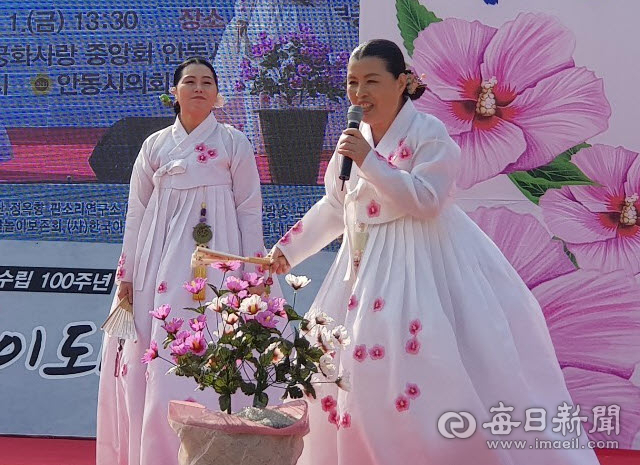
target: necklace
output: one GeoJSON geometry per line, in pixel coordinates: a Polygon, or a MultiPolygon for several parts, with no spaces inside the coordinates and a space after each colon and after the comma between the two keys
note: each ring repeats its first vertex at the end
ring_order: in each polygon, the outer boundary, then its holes
{"type": "MultiPolygon", "coordinates": [[[[207,222],[207,214],[206,203],[202,201],[199,221],[193,229],[192,235],[197,247],[198,246],[208,247],[208,243],[212,240],[213,235],[211,227],[207,222]]],[[[207,269],[206,265],[199,265],[194,268],[194,278],[207,278],[207,269]]],[[[201,301],[205,299],[205,287],[198,293],[193,295],[193,300],[201,301]]]]}

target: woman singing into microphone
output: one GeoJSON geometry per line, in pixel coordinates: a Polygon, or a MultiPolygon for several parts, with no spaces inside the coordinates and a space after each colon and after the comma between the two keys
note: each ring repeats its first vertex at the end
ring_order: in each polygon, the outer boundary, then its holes
{"type": "MultiPolygon", "coordinates": [[[[539,413],[543,408],[551,418],[563,402],[571,403],[541,309],[527,287],[496,246],[451,199],[461,151],[448,135],[442,122],[430,115],[417,112],[412,102],[425,91],[418,78],[407,71],[401,50],[391,41],[375,40],[359,45],[352,54],[348,65],[347,92],[351,103],[362,107],[364,114],[360,127],[344,130],[325,176],[326,194],[273,249],[273,270],[283,274],[344,233],[345,240],[312,306],[312,312],[323,312],[346,327],[352,343],[334,356],[340,372],[350,372],[350,392],[338,390],[335,384],[323,384],[311,406],[311,428],[299,465],[381,465],[410,464],[447,465],[597,465],[594,452],[586,448],[537,450],[538,441],[581,440],[586,437],[579,424],[564,434],[552,431],[551,420],[541,429],[539,413]],[[497,439],[526,440],[530,446],[523,449],[490,449],[486,441],[497,439]],[[343,156],[353,160],[353,168],[345,189],[341,191],[340,166],[343,156]],[[505,425],[494,418],[499,414],[514,421],[510,436],[501,435],[505,425]],[[537,407],[538,422],[531,423],[524,411],[537,407]]],[[[317,328],[324,341],[331,345],[331,337],[317,328]]]]}

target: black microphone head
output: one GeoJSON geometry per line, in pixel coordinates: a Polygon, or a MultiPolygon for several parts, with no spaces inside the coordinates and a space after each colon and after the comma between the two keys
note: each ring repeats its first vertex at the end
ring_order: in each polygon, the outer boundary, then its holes
{"type": "Polygon", "coordinates": [[[348,123],[353,122],[357,123],[359,125],[362,120],[363,116],[363,110],[361,106],[357,105],[351,105],[349,108],[347,115],[347,119],[348,123]]]}

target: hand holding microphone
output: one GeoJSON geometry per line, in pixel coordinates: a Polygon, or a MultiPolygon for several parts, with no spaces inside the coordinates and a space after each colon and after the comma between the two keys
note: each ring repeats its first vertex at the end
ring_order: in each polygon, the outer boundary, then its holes
{"type": "Polygon", "coordinates": [[[348,122],[348,127],[341,136],[338,143],[337,153],[343,156],[341,171],[339,177],[343,181],[342,188],[344,189],[344,182],[349,179],[353,161],[360,166],[371,149],[371,147],[361,134],[358,128],[363,115],[362,107],[353,105],[349,108],[347,116],[348,122]]]}

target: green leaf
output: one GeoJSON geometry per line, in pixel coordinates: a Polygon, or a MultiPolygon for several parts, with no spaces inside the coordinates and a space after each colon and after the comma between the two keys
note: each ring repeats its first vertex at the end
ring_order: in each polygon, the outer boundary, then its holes
{"type": "Polygon", "coordinates": [[[516,171],[508,175],[511,180],[525,196],[535,204],[539,204],[539,198],[549,189],[558,189],[564,186],[573,185],[595,185],[575,164],[571,162],[571,157],[583,148],[590,147],[590,144],[580,144],[564,152],[556,157],[553,161],[546,165],[541,167],[526,171],[516,171]]]}
{"type": "Polygon", "coordinates": [[[175,339],[175,335],[171,334],[167,334],[167,336],[163,342],[163,345],[164,349],[168,349],[167,348],[175,339]]]}
{"type": "Polygon", "coordinates": [[[219,398],[219,404],[221,411],[229,413],[231,413],[231,396],[227,394],[225,395],[221,395],[219,398]]]}
{"type": "Polygon", "coordinates": [[[316,393],[315,389],[311,383],[312,382],[308,381],[304,383],[303,382],[305,394],[312,396],[315,400],[316,398],[316,393]]]}
{"type": "Polygon", "coordinates": [[[218,377],[215,381],[213,386],[216,393],[221,394],[228,392],[228,386],[226,380],[222,377],[218,377]]]}
{"type": "Polygon", "coordinates": [[[316,347],[311,347],[310,349],[306,351],[306,356],[312,360],[314,362],[318,362],[320,358],[324,355],[324,353],[320,348],[316,347]]]}
{"type": "Polygon", "coordinates": [[[254,395],[253,403],[253,407],[260,408],[265,408],[268,404],[268,399],[269,401],[268,395],[264,392],[259,392],[254,395]]]}
{"type": "Polygon", "coordinates": [[[287,388],[287,390],[292,399],[298,399],[303,397],[303,392],[299,387],[295,386],[291,386],[287,388]]]}
{"type": "Polygon", "coordinates": [[[306,379],[310,377],[312,373],[314,373],[318,371],[315,364],[311,363],[308,363],[306,368],[301,368],[297,374],[298,379],[306,379]]]}
{"type": "Polygon", "coordinates": [[[221,297],[221,293],[220,295],[218,288],[214,285],[212,284],[208,284],[208,285],[211,289],[216,295],[217,297],[221,297]]]}
{"type": "Polygon", "coordinates": [[[283,307],[286,312],[289,321],[294,321],[303,320],[303,317],[298,314],[291,306],[287,305],[283,307]]]}
{"type": "Polygon", "coordinates": [[[292,342],[285,339],[282,339],[280,346],[281,351],[282,351],[285,356],[289,356],[291,353],[294,347],[292,342]]]}
{"type": "Polygon", "coordinates": [[[266,385],[268,380],[268,374],[266,370],[262,365],[259,364],[255,366],[255,368],[254,379],[257,381],[258,385],[258,390],[262,390],[260,388],[261,383],[266,385]]]}
{"type": "Polygon", "coordinates": [[[553,239],[561,242],[563,246],[563,250],[564,252],[571,261],[576,268],[577,269],[579,269],[579,266],[577,260],[575,256],[568,248],[566,242],[559,237],[555,236],[554,235],[553,239]]]}
{"type": "Polygon", "coordinates": [[[575,256],[568,248],[565,242],[564,244],[564,251],[571,261],[576,268],[577,270],[579,267],[577,260],[575,256]]]}
{"type": "Polygon", "coordinates": [[[287,366],[283,364],[275,366],[276,379],[275,377],[276,382],[286,382],[288,371],[289,373],[290,366],[287,366]]]}
{"type": "Polygon", "coordinates": [[[224,363],[227,363],[236,359],[231,355],[233,355],[231,350],[225,347],[218,346],[216,355],[219,360],[224,363]]]}
{"type": "Polygon", "coordinates": [[[592,146],[591,145],[585,142],[585,143],[580,144],[569,149],[558,156],[558,158],[565,158],[570,161],[572,157],[582,149],[585,148],[589,148],[592,146]]]}
{"type": "Polygon", "coordinates": [[[271,365],[273,358],[274,350],[271,350],[261,355],[259,360],[261,365],[265,367],[271,365]]]}
{"type": "Polygon", "coordinates": [[[561,154],[549,164],[542,167],[527,171],[529,175],[535,178],[540,179],[548,183],[550,187],[569,185],[590,185],[594,184],[566,155],[561,154]]]}
{"type": "Polygon", "coordinates": [[[232,334],[224,334],[218,341],[218,347],[222,347],[223,345],[232,344],[234,341],[234,335],[232,334]]]}
{"type": "Polygon", "coordinates": [[[549,186],[544,186],[538,183],[536,179],[532,177],[526,172],[515,172],[508,175],[510,179],[523,194],[531,201],[536,204],[539,204],[539,198],[545,193],[549,186]]]}
{"type": "Polygon", "coordinates": [[[305,350],[309,348],[310,344],[309,340],[304,337],[299,337],[296,333],[296,337],[294,340],[294,346],[296,349],[300,349],[305,350]]]}
{"type": "Polygon", "coordinates": [[[433,23],[443,21],[434,14],[418,2],[418,0],[396,0],[396,8],[398,24],[399,29],[404,40],[404,45],[410,57],[413,55],[414,47],[413,43],[421,31],[433,23]]]}
{"type": "Polygon", "coordinates": [[[201,384],[208,387],[211,387],[215,381],[215,378],[213,374],[209,373],[202,377],[201,384]]]}

